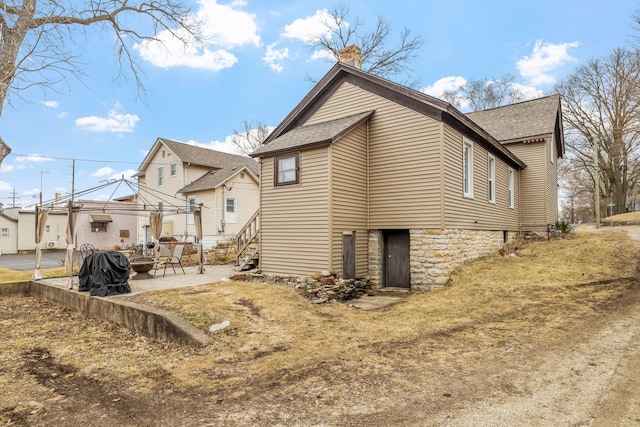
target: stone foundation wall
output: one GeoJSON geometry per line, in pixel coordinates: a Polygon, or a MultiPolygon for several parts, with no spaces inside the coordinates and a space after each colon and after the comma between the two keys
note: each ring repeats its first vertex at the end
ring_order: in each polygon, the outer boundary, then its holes
{"type": "MultiPolygon", "coordinates": [[[[410,231],[410,254],[411,286],[412,290],[429,290],[444,286],[449,280],[449,276],[454,269],[464,262],[493,254],[503,248],[505,244],[504,231],[471,230],[459,229],[418,229],[410,231]]],[[[516,232],[507,232],[507,242],[513,241],[516,236],[516,232]]]]}
{"type": "Polygon", "coordinates": [[[370,230],[368,234],[368,271],[371,287],[374,291],[378,290],[382,283],[382,259],[383,255],[382,248],[382,232],[379,230],[370,230]]]}

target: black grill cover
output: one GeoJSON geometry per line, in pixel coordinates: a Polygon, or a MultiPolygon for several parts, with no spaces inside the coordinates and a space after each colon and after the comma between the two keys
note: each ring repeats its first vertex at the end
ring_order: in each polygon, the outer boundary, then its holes
{"type": "Polygon", "coordinates": [[[132,292],[128,280],[130,273],[130,263],[127,257],[123,254],[117,251],[99,251],[91,254],[86,257],[81,267],[79,274],[79,291],[84,292],[89,291],[91,296],[102,296],[117,295],[132,292]]]}

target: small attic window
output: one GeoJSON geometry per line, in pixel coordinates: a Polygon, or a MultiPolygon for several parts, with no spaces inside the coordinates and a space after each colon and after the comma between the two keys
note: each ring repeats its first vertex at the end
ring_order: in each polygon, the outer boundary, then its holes
{"type": "Polygon", "coordinates": [[[164,159],[165,156],[165,149],[164,151],[163,149],[161,154],[164,159]]]}
{"type": "Polygon", "coordinates": [[[246,178],[245,177],[245,172],[241,172],[240,177],[242,179],[246,178]]]}

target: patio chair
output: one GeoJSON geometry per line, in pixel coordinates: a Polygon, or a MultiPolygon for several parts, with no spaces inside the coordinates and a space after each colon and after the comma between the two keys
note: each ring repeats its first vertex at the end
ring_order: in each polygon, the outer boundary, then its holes
{"type": "Polygon", "coordinates": [[[163,277],[165,276],[167,267],[171,266],[175,274],[177,274],[175,268],[178,265],[182,270],[183,274],[186,274],[182,265],[181,260],[183,253],[185,245],[176,245],[172,255],[165,257],[160,257],[156,265],[156,269],[154,271],[154,277],[159,268],[163,268],[163,277]]]}
{"type": "Polygon", "coordinates": [[[87,243],[80,245],[80,250],[82,261],[83,263],[87,256],[95,252],[95,247],[91,244],[87,243]]]}

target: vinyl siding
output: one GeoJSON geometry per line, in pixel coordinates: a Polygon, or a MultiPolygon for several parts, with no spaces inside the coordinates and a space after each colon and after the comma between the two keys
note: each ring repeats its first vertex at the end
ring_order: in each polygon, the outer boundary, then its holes
{"type": "Polygon", "coordinates": [[[325,146],[300,152],[300,184],[275,187],[274,182],[273,156],[261,158],[261,268],[265,274],[281,274],[310,275],[330,268],[329,219],[328,159],[329,149],[325,146]]]}
{"type": "Polygon", "coordinates": [[[232,189],[224,191],[224,198],[220,187],[216,191],[219,197],[217,207],[212,210],[216,211],[219,225],[222,216],[225,197],[235,197],[236,201],[237,223],[227,223],[225,227],[224,235],[231,237],[237,234],[257,210],[259,206],[259,191],[258,184],[250,177],[248,173],[245,173],[243,178],[240,173],[226,183],[227,187],[232,189]]]}
{"type": "MultiPolygon", "coordinates": [[[[178,192],[181,188],[198,179],[212,169],[198,165],[184,165],[182,161],[174,156],[169,149],[161,147],[151,160],[144,177],[140,179],[141,184],[140,189],[141,200],[147,201],[155,206],[159,198],[165,199],[165,213],[163,217],[163,236],[170,235],[180,239],[186,236],[195,236],[195,225],[189,223],[190,214],[186,213],[188,196],[195,196],[197,205],[202,203],[203,236],[213,236],[229,238],[234,237],[259,207],[259,186],[246,172],[244,179],[237,175],[225,184],[231,191],[224,190],[225,196],[237,197],[237,224],[226,224],[224,232],[220,231],[224,200],[221,188],[214,189],[185,194],[178,192]],[[164,174],[164,182],[162,187],[158,187],[158,166],[163,166],[164,174]],[[170,176],[170,166],[172,162],[176,162],[176,176],[170,176]],[[180,213],[170,212],[171,204],[184,210],[180,213]],[[149,193],[146,188],[155,191],[149,193]]],[[[139,220],[139,229],[148,222],[148,216],[139,220]]]]}
{"type": "MultiPolygon", "coordinates": [[[[548,148],[546,143],[516,143],[512,144],[508,144],[507,148],[511,151],[528,166],[520,172],[521,179],[520,184],[520,206],[521,226],[523,231],[545,231],[548,220],[548,212],[549,194],[548,171],[547,161],[548,157],[545,152],[548,148]]],[[[555,191],[556,197],[555,205],[557,210],[557,187],[555,191]]]]}
{"type": "Polygon", "coordinates": [[[368,266],[367,259],[368,242],[367,225],[367,158],[366,151],[367,123],[363,123],[344,137],[331,146],[331,199],[330,203],[332,224],[332,271],[342,274],[342,238],[343,232],[356,232],[356,274],[360,276],[366,275],[368,266]]]}
{"type": "Polygon", "coordinates": [[[333,95],[305,124],[317,123],[370,110],[376,110],[370,121],[369,131],[370,151],[370,194],[369,198],[370,208],[369,229],[399,229],[440,227],[440,139],[441,123],[348,83],[344,83],[333,95]]]}
{"type": "Polygon", "coordinates": [[[445,207],[445,223],[443,228],[452,228],[518,231],[518,171],[514,170],[514,208],[509,208],[508,193],[508,165],[498,157],[495,157],[495,178],[496,198],[495,203],[489,202],[488,187],[488,150],[473,140],[473,198],[464,197],[463,180],[463,138],[461,134],[445,125],[444,129],[445,143],[444,147],[445,183],[444,189],[445,207]]]}

